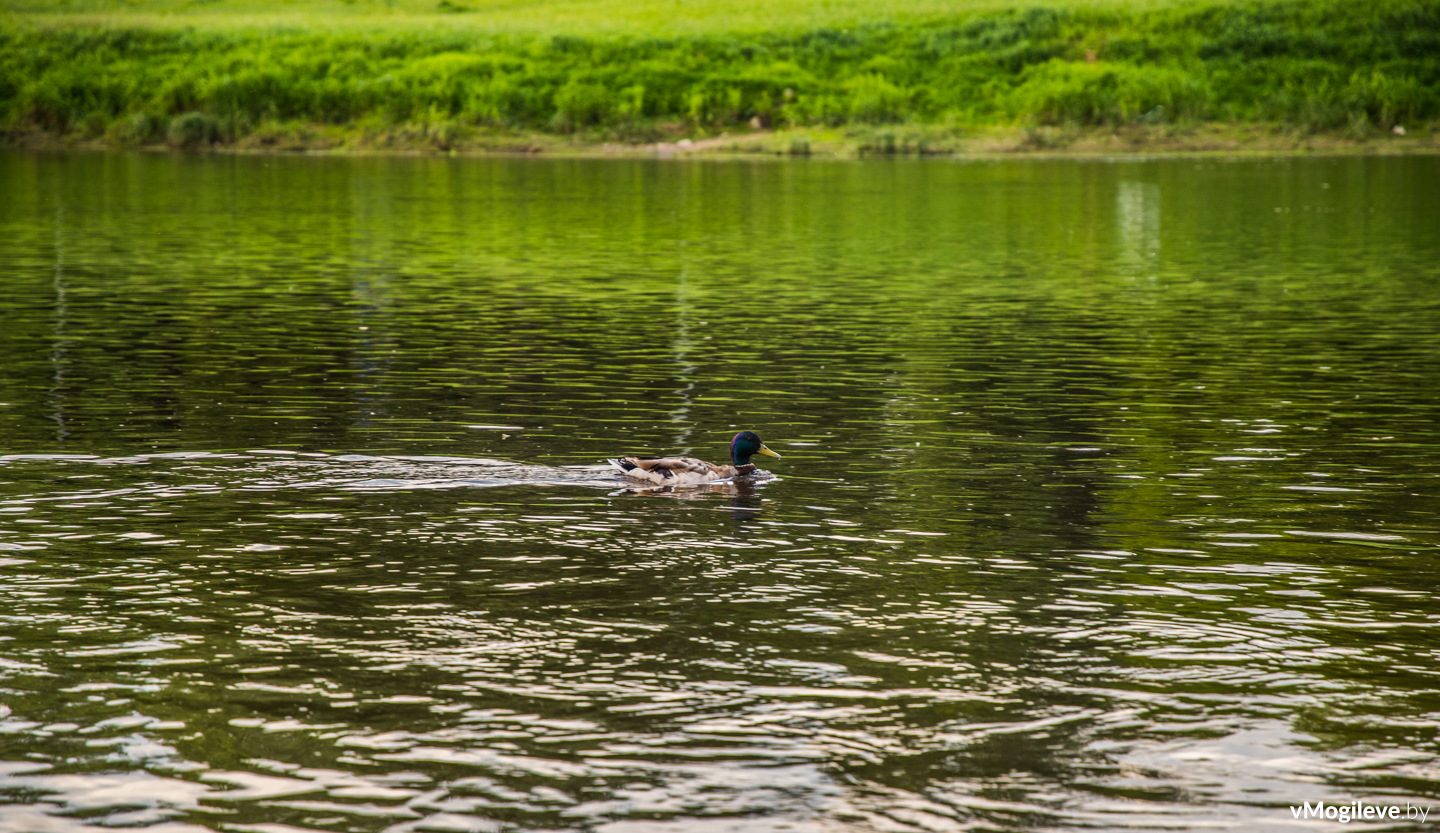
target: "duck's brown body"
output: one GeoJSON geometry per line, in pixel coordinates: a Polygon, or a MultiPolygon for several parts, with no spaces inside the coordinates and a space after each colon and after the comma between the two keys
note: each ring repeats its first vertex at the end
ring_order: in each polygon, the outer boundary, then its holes
{"type": "Polygon", "coordinates": [[[648,458],[626,457],[609,461],[628,478],[657,485],[685,485],[716,482],[755,472],[757,468],[752,464],[740,466],[712,464],[696,458],[681,457],[648,458]]]}

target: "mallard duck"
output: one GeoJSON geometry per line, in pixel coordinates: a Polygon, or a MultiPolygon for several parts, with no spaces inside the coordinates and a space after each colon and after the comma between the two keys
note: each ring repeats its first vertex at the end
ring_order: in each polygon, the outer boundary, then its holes
{"type": "Polygon", "coordinates": [[[652,485],[669,486],[709,483],[751,474],[758,470],[750,460],[753,455],[760,454],[779,459],[781,455],[766,447],[760,437],[752,431],[742,431],[734,436],[730,445],[732,465],[716,465],[695,458],[683,457],[642,458],[630,457],[607,460],[627,478],[652,485]]]}

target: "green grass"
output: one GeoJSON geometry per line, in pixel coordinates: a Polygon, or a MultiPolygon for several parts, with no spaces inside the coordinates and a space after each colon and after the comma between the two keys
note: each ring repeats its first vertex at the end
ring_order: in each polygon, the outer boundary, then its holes
{"type": "MultiPolygon", "coordinates": [[[[191,27],[202,30],[273,29],[412,29],[538,35],[577,35],[682,36],[748,33],[796,33],[816,29],[840,29],[877,23],[912,25],[943,23],[967,15],[1005,11],[1016,4],[1006,0],[704,0],[413,0],[0,0],[0,12],[12,12],[28,25],[169,28],[191,27]]],[[[1185,0],[1052,0],[1047,5],[1059,8],[1137,11],[1181,4],[1185,0]]]]}
{"type": "Polygon", "coordinates": [[[495,136],[563,136],[589,141],[638,142],[764,127],[869,132],[884,126],[953,134],[1008,125],[1022,129],[1250,122],[1363,137],[1403,125],[1413,130],[1440,117],[1440,0],[1253,0],[1063,3],[1012,10],[987,0],[943,4],[921,0],[901,8],[870,0],[835,0],[813,15],[797,0],[769,4],[658,2],[539,2],[526,5],[445,0],[468,11],[441,12],[420,0],[297,0],[293,3],[78,0],[45,4],[5,0],[12,22],[0,25],[0,127],[10,136],[82,137],[120,144],[343,144],[454,147],[495,136]]]}

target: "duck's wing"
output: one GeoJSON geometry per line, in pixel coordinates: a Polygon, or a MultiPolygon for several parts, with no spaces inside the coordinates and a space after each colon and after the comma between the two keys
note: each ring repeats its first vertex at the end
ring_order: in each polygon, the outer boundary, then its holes
{"type": "Polygon", "coordinates": [[[680,457],[648,458],[626,457],[608,461],[628,478],[658,485],[680,485],[711,482],[735,476],[737,470],[732,466],[719,466],[694,458],[680,457]]]}

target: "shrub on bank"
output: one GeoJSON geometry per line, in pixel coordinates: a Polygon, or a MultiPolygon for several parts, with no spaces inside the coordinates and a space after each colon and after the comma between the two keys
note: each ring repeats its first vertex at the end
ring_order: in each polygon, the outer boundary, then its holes
{"type": "Polygon", "coordinates": [[[198,112],[190,112],[171,119],[167,133],[167,140],[171,146],[184,149],[192,149],[216,143],[220,138],[220,131],[218,122],[206,114],[198,112]]]}

